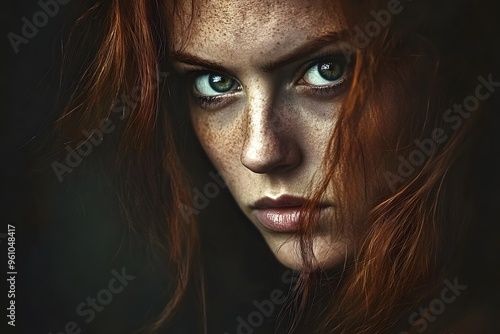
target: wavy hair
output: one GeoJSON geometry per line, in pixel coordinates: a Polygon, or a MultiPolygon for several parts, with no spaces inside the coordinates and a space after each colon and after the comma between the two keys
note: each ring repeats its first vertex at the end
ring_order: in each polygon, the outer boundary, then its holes
{"type": "MultiPolygon", "coordinates": [[[[459,129],[452,131],[442,115],[446,110],[472,93],[478,74],[488,75],[488,66],[470,66],[470,60],[455,54],[457,49],[448,43],[449,37],[474,46],[474,34],[479,28],[469,24],[459,29],[458,13],[479,11],[479,5],[470,1],[407,1],[402,12],[391,17],[391,22],[362,47],[357,47],[356,32],[375,18],[370,12],[387,8],[388,1],[346,1],[338,1],[351,33],[346,42],[353,47],[354,68],[351,87],[339,114],[324,163],[326,177],[303,212],[306,219],[297,234],[304,266],[294,292],[299,295],[294,322],[289,330],[323,333],[383,333],[391,329],[407,327],[401,321],[411,308],[429,296],[445,274],[456,269],[460,258],[458,254],[473,210],[466,205],[464,181],[469,174],[467,162],[472,150],[471,142],[484,119],[483,105],[459,129]],[[353,240],[354,255],[338,272],[331,274],[325,285],[317,268],[312,248],[312,237],[315,226],[314,207],[329,188],[341,195],[335,222],[337,233],[347,233],[353,240]],[[448,135],[407,178],[397,174],[398,162],[395,156],[408,157],[415,148],[415,138],[432,138],[434,129],[446,129],[448,135]],[[398,101],[387,101],[385,95],[388,90],[397,93],[398,101]],[[396,175],[397,187],[383,181],[387,175],[396,175]],[[332,298],[320,299],[320,289],[325,289],[332,298]],[[398,113],[391,113],[387,103],[396,104],[398,113]],[[391,78],[392,86],[383,85],[386,78],[391,78]],[[376,199],[369,203],[364,202],[367,197],[376,199]],[[452,28],[446,35],[442,29],[452,28]]],[[[191,17],[181,11],[177,1],[141,0],[93,1],[78,20],[68,41],[65,67],[74,69],[70,76],[75,78],[67,106],[57,123],[57,131],[65,143],[89,140],[78,133],[81,128],[98,128],[99,122],[123,113],[123,123],[109,149],[117,149],[120,193],[124,211],[132,229],[168,252],[172,276],[175,282],[168,306],[149,330],[157,332],[175,313],[190,287],[194,287],[203,300],[203,282],[195,278],[200,274],[199,237],[195,221],[187,224],[178,209],[179,204],[190,202],[187,180],[179,154],[179,139],[175,134],[175,111],[184,105],[171,94],[160,97],[159,72],[173,72],[169,65],[168,34],[172,20],[191,17]],[[127,111],[116,107],[116,100],[133,91],[137,98],[127,111]],[[166,111],[160,107],[162,99],[166,100],[166,111]]]]}

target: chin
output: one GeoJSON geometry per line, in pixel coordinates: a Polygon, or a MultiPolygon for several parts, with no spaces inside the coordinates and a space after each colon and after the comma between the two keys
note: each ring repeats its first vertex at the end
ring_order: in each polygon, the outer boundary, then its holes
{"type": "MultiPolygon", "coordinates": [[[[314,253],[316,260],[313,264],[314,265],[313,270],[326,270],[344,266],[348,258],[348,245],[346,242],[332,241],[327,237],[315,237],[313,247],[314,253]]],[[[299,251],[299,242],[295,239],[279,237],[267,236],[265,239],[278,260],[280,262],[285,266],[294,270],[303,270],[304,266],[299,251]]]]}

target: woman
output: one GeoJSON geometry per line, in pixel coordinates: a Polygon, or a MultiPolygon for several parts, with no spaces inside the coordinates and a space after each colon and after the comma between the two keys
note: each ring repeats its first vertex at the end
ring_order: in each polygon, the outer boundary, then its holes
{"type": "MultiPolygon", "coordinates": [[[[491,316],[499,311],[483,300],[459,296],[479,276],[487,287],[497,276],[467,275],[475,270],[491,270],[492,265],[474,266],[475,239],[487,218],[485,208],[472,199],[485,190],[471,181],[479,172],[471,162],[481,160],[477,146],[489,141],[487,124],[495,120],[490,108],[498,101],[499,78],[491,61],[494,48],[483,44],[490,30],[484,32],[481,23],[491,20],[473,20],[464,14],[494,12],[469,1],[311,1],[142,1],[96,2],[79,20],[68,49],[81,50],[79,36],[98,36],[92,39],[80,79],[58,124],[59,134],[81,148],[98,134],[82,135],[81,129],[109,129],[113,121],[119,129],[105,145],[118,146],[123,202],[132,223],[153,241],[166,247],[176,284],[163,316],[149,328],[156,331],[171,318],[186,292],[198,285],[203,307],[203,271],[199,266],[199,239],[196,220],[202,209],[194,203],[204,196],[194,193],[191,199],[184,169],[191,170],[194,158],[181,154],[192,130],[222,180],[245,216],[259,231],[279,262],[301,273],[294,287],[295,301],[288,330],[299,333],[346,333],[441,332],[470,333],[472,328],[492,329],[491,316]],[[124,102],[124,96],[134,96],[133,102],[124,102]]],[[[65,172],[53,166],[59,177],[65,172]]]]}

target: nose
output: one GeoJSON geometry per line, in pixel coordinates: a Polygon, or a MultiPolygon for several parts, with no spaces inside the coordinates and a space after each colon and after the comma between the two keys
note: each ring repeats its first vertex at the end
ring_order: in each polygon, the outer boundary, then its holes
{"type": "Polygon", "coordinates": [[[283,172],[291,170],[300,165],[302,156],[299,144],[294,138],[293,127],[292,121],[286,119],[282,107],[276,105],[269,99],[260,98],[251,100],[246,111],[246,130],[240,159],[242,164],[247,168],[255,173],[261,174],[283,172]]]}

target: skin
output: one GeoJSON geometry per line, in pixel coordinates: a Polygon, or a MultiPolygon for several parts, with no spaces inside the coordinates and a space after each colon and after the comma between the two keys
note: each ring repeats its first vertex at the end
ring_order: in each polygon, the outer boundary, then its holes
{"type": "MultiPolygon", "coordinates": [[[[192,98],[190,109],[193,127],[204,149],[218,171],[223,177],[240,208],[261,233],[279,261],[291,268],[298,269],[302,267],[296,239],[288,232],[277,232],[267,229],[252,213],[252,203],[263,197],[277,198],[282,195],[311,198],[313,190],[323,176],[320,166],[325,156],[326,147],[335,123],[335,116],[340,107],[348,87],[348,67],[341,83],[322,95],[313,89],[319,78],[312,75],[304,76],[318,58],[333,54],[342,54],[342,44],[336,39],[345,26],[334,5],[323,1],[210,1],[203,2],[202,8],[196,8],[189,28],[180,21],[174,21],[172,49],[176,68],[190,78],[189,72],[206,69],[236,80],[235,88],[225,94],[214,104],[207,106],[199,103],[196,98],[207,79],[194,76],[189,88],[192,98]],[[307,52],[270,70],[269,64],[286,58],[295,51],[309,46],[307,52]]],[[[321,203],[328,207],[321,214],[317,231],[313,238],[314,253],[320,267],[331,267],[343,264],[350,253],[351,238],[335,233],[333,215],[336,199],[334,194],[326,193],[321,203]]],[[[184,13],[190,13],[193,9],[184,4],[184,13]]]]}

